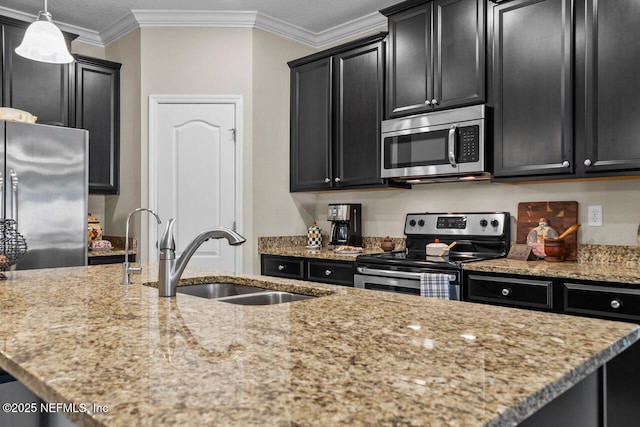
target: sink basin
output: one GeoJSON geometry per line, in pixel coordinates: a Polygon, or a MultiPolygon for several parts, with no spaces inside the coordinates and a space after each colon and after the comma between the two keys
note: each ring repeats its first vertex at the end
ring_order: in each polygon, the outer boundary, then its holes
{"type": "Polygon", "coordinates": [[[214,299],[233,296],[263,292],[267,291],[266,289],[255,287],[229,283],[209,283],[205,284],[197,284],[193,285],[179,286],[176,288],[176,292],[205,298],[214,299]]]}
{"type": "Polygon", "coordinates": [[[229,297],[218,299],[221,302],[244,305],[269,305],[285,303],[315,298],[312,296],[284,292],[268,291],[266,292],[262,292],[229,297]]]}

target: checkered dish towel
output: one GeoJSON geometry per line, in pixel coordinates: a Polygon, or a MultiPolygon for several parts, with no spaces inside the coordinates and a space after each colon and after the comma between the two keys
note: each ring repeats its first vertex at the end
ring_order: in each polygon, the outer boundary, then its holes
{"type": "Polygon", "coordinates": [[[420,273],[420,295],[424,297],[428,297],[442,299],[449,299],[450,283],[449,274],[430,273],[420,273]]]}

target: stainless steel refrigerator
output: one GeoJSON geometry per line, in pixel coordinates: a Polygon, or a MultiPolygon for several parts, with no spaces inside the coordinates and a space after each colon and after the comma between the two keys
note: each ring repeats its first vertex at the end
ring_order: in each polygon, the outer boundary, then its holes
{"type": "Polygon", "coordinates": [[[2,132],[0,139],[0,176],[2,180],[0,202],[0,217],[14,219],[17,223],[17,230],[26,239],[27,253],[17,264],[18,270],[55,267],[87,265],[88,143],[88,134],[86,130],[27,123],[0,121],[2,132]]]}

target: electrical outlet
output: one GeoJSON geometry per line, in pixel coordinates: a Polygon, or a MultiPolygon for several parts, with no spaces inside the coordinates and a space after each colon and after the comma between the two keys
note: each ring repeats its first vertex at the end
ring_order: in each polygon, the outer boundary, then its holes
{"type": "Polygon", "coordinates": [[[588,226],[603,226],[602,211],[602,205],[592,206],[588,206],[588,226]]]}

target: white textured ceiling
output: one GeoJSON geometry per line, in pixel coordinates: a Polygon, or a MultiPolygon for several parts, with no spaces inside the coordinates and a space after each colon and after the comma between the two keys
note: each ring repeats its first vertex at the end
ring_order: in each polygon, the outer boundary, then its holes
{"type": "MultiPolygon", "coordinates": [[[[165,18],[173,12],[177,14],[190,11],[253,11],[287,25],[294,29],[308,32],[312,34],[320,34],[368,16],[375,16],[380,9],[401,2],[401,0],[48,0],[48,9],[56,23],[65,29],[74,28],[100,35],[108,31],[115,23],[124,19],[134,11],[163,11],[165,18]]],[[[0,13],[10,15],[12,11],[27,15],[13,16],[25,19],[30,15],[35,17],[38,11],[43,9],[44,0],[0,0],[0,13]]]]}

